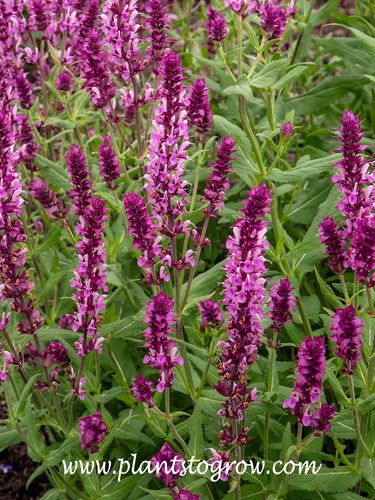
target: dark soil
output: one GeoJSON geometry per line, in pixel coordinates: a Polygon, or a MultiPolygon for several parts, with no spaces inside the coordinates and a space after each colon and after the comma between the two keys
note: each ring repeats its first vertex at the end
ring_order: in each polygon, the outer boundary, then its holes
{"type": "MultiPolygon", "coordinates": [[[[19,444],[10,447],[6,450],[0,453],[0,500],[36,500],[41,498],[51,487],[47,476],[43,474],[37,477],[30,486],[26,490],[26,482],[30,476],[39,465],[32,461],[27,454],[27,447],[23,444],[19,444]]],[[[4,401],[0,400],[0,420],[7,417],[6,407],[4,401]]]]}

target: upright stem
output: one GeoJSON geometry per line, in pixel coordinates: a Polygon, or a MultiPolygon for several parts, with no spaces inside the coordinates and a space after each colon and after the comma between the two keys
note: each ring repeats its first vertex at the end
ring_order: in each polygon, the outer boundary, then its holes
{"type": "Polygon", "coordinates": [[[364,449],[370,456],[370,452],[367,447],[365,443],[361,432],[358,413],[356,405],[356,401],[354,383],[353,375],[348,375],[349,388],[350,392],[352,407],[353,417],[355,429],[359,441],[358,444],[356,456],[356,465],[359,466],[360,461],[363,454],[364,449]]]}
{"type": "MultiPolygon", "coordinates": [[[[270,351],[269,366],[268,381],[267,392],[273,392],[273,382],[276,360],[276,350],[277,332],[274,332],[273,334],[271,350],[270,351]]],[[[269,448],[268,450],[269,444],[269,431],[270,413],[266,412],[265,418],[264,437],[263,445],[264,449],[264,459],[268,461],[269,448]]]]}

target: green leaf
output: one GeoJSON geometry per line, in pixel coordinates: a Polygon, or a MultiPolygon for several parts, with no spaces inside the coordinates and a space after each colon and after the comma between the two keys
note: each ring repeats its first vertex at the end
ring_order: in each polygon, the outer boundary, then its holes
{"type": "Polygon", "coordinates": [[[248,81],[251,86],[262,89],[268,87],[272,85],[277,81],[284,70],[288,65],[288,60],[284,59],[278,59],[280,60],[272,61],[267,64],[257,73],[248,81]]]}
{"type": "Polygon", "coordinates": [[[290,479],[289,485],[302,490],[313,491],[320,491],[334,493],[338,493],[345,492],[352,488],[360,478],[360,474],[352,472],[346,467],[339,466],[329,470],[327,467],[322,467],[317,475],[311,474],[305,474],[301,475],[293,474],[290,479]]]}
{"type": "Polygon", "coordinates": [[[318,113],[330,106],[337,100],[345,96],[347,96],[348,92],[354,92],[358,89],[362,89],[365,85],[369,83],[366,77],[357,74],[352,76],[337,76],[329,77],[315,87],[297,97],[289,98],[284,99],[285,113],[293,109],[294,109],[297,115],[311,114],[318,113]]]}
{"type": "Polygon", "coordinates": [[[238,80],[236,84],[228,87],[223,90],[222,94],[226,96],[236,95],[240,95],[244,97],[249,101],[253,102],[259,102],[259,100],[254,97],[252,90],[249,84],[249,80],[243,77],[238,80]]]}
{"type": "Polygon", "coordinates": [[[284,171],[274,168],[270,174],[270,178],[275,181],[284,183],[292,181],[301,181],[323,172],[332,170],[332,165],[341,158],[341,154],[334,154],[321,158],[312,160],[304,158],[299,161],[295,167],[289,170],[284,171]]]}
{"type": "MultiPolygon", "coordinates": [[[[222,280],[224,276],[224,262],[220,262],[214,266],[207,271],[204,272],[195,277],[192,283],[190,291],[188,298],[187,304],[191,304],[193,302],[197,302],[201,297],[208,296],[212,293],[213,290],[217,288],[219,284],[222,280]]],[[[186,290],[186,282],[181,289],[181,296],[184,297],[186,290]]]]}
{"type": "Polygon", "coordinates": [[[317,269],[315,268],[314,267],[315,272],[318,282],[319,286],[324,297],[329,303],[329,304],[335,308],[339,308],[343,307],[343,303],[340,300],[335,294],[331,287],[323,280],[319,274],[317,269]]]}
{"type": "Polygon", "coordinates": [[[53,223],[49,229],[47,233],[45,238],[43,240],[42,244],[33,250],[32,254],[39,254],[43,253],[56,246],[56,244],[58,241],[61,235],[61,230],[58,225],[57,223],[53,223]]]}
{"type": "Polygon", "coordinates": [[[290,67],[290,71],[284,76],[275,82],[271,87],[275,89],[280,89],[284,88],[288,86],[292,83],[298,80],[299,77],[308,70],[312,63],[304,63],[296,65],[290,67]]]}
{"type": "Polygon", "coordinates": [[[371,458],[367,456],[363,456],[360,463],[363,476],[364,476],[371,485],[375,488],[375,458],[371,458]]]}
{"type": "Polygon", "coordinates": [[[353,34],[359,41],[361,45],[366,51],[369,56],[373,59],[375,58],[375,38],[371,37],[367,35],[361,31],[352,27],[344,26],[346,28],[350,30],[353,34]]]}
{"type": "Polygon", "coordinates": [[[325,217],[329,216],[333,216],[335,213],[338,214],[336,207],[338,200],[338,193],[337,188],[334,184],[331,189],[330,193],[328,194],[327,198],[319,207],[317,213],[310,226],[307,232],[305,237],[308,238],[313,236],[317,234],[319,228],[319,224],[322,222],[325,217]]]}
{"type": "Polygon", "coordinates": [[[40,375],[39,373],[32,376],[24,387],[16,405],[14,409],[15,414],[16,418],[23,414],[27,399],[30,394],[32,390],[33,386],[37,379],[41,377],[41,373],[40,375]]]}
{"type": "Polygon", "coordinates": [[[57,489],[54,488],[46,492],[40,499],[41,500],[57,500],[61,494],[61,491],[57,489]]]}
{"type": "Polygon", "coordinates": [[[6,449],[11,446],[12,446],[21,442],[22,440],[18,432],[14,429],[10,429],[6,426],[1,426],[0,429],[0,452],[4,451],[6,449]]]}
{"type": "Polygon", "coordinates": [[[33,481],[37,477],[50,467],[59,466],[62,460],[67,458],[72,450],[77,449],[79,445],[79,438],[75,436],[71,436],[57,449],[51,450],[46,459],[29,477],[26,484],[27,489],[33,481]]]}
{"type": "Polygon", "coordinates": [[[188,419],[187,423],[189,430],[189,442],[188,447],[191,455],[197,458],[203,458],[203,448],[204,440],[203,436],[202,417],[202,411],[201,407],[198,402],[191,417],[188,419]]]}
{"type": "Polygon", "coordinates": [[[70,191],[72,186],[69,182],[69,177],[66,171],[62,166],[57,163],[50,160],[38,154],[37,153],[34,163],[39,167],[44,178],[55,186],[61,188],[65,190],[70,191]]]}

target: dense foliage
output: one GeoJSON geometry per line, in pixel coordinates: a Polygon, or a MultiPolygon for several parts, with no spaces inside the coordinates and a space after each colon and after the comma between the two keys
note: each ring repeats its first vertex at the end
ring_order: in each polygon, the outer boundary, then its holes
{"type": "Polygon", "coordinates": [[[8,404],[0,426],[0,452],[22,441],[36,466],[28,484],[46,473],[52,486],[43,499],[238,499],[316,499],[333,500],[375,498],[375,318],[373,291],[375,280],[375,173],[372,153],[375,131],[375,7],[373,1],[255,0],[149,0],[0,0],[0,295],[2,310],[0,325],[0,395],[8,404]],[[79,461],[113,462],[116,473],[65,473],[64,463],[79,461]],[[223,469],[214,480],[207,468],[185,474],[180,464],[172,471],[157,464],[203,459],[223,469]],[[118,476],[117,462],[133,456],[157,468],[118,476]],[[320,471],[269,473],[277,461],[294,469],[293,462],[316,462],[320,471]],[[234,462],[265,462],[265,471],[239,471],[234,462]]]}

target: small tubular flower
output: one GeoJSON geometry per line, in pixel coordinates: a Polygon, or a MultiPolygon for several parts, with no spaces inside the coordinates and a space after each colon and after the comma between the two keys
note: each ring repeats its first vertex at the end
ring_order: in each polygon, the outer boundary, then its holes
{"type": "Polygon", "coordinates": [[[155,390],[153,383],[138,373],[137,377],[133,380],[133,385],[130,389],[134,394],[135,399],[141,402],[146,403],[151,403],[153,398],[153,394],[155,390]]]}
{"type": "Polygon", "coordinates": [[[351,305],[343,309],[336,309],[336,314],[332,316],[331,325],[332,340],[336,345],[335,354],[342,359],[344,366],[344,371],[349,375],[353,374],[358,361],[362,359],[361,353],[362,341],[362,328],[364,324],[362,320],[356,316],[355,308],[351,305]]]}

